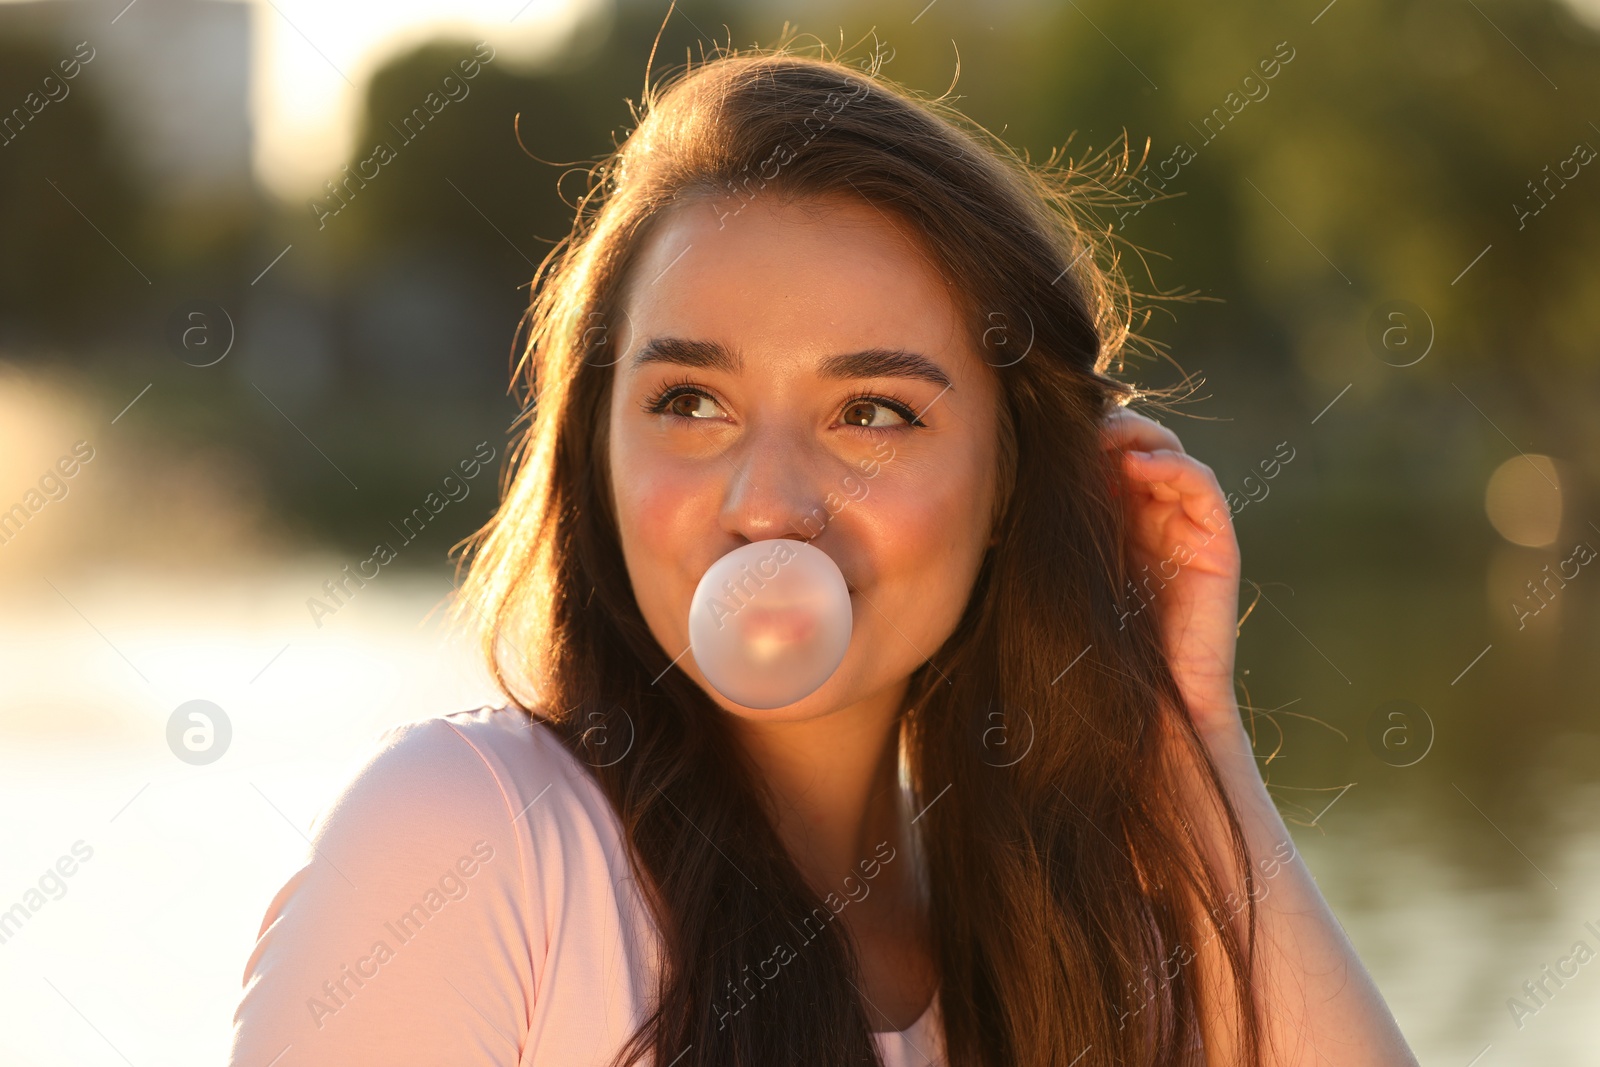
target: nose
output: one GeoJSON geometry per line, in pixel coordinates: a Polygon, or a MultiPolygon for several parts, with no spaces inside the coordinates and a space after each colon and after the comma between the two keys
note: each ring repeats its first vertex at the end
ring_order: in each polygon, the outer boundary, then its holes
{"type": "Polygon", "coordinates": [[[814,453],[815,446],[803,441],[799,435],[775,429],[751,432],[727,457],[731,465],[719,521],[725,530],[751,541],[778,538],[815,541],[831,522],[826,503],[825,477],[819,473],[823,464],[814,453]]]}

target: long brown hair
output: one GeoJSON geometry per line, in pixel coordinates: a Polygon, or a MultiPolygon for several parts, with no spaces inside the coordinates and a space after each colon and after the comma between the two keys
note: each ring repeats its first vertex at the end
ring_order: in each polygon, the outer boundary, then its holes
{"type": "Polygon", "coordinates": [[[885,80],[874,63],[801,55],[786,40],[771,48],[727,49],[648,88],[636,129],[596,167],[572,229],[535,274],[526,345],[513,375],[525,412],[497,515],[465,544],[473,557],[455,613],[478,624],[496,681],[513,704],[546,723],[586,762],[617,813],[665,947],[657,1002],[616,1062],[698,1067],[799,1063],[814,1067],[876,1064],[849,934],[834,922],[794,952],[803,920],[826,911],[779,840],[761,783],[711,700],[654,640],[633,597],[610,504],[607,435],[620,292],[636,251],[668,208],[702,201],[730,211],[753,196],[862,198],[915,237],[953,286],[972,339],[1002,386],[996,534],[954,634],[910,679],[900,737],[922,824],[946,1047],[952,1066],[1174,1064],[1199,1061],[1199,1005],[1221,1002],[1192,967],[1172,966],[1176,949],[1216,938],[1229,962],[1232,1023],[1246,1064],[1260,1063],[1260,1023],[1249,983],[1256,929],[1253,893],[1244,938],[1221,914],[1224,877],[1254,884],[1239,822],[1186,715],[1150,612],[1124,613],[1120,596],[1132,573],[1117,477],[1098,438],[1101,417],[1139,392],[1108,373],[1135,339],[1133,305],[1108,239],[1079,217],[1082,203],[1128,172],[1111,154],[1097,177],[1080,167],[1030,163],[943,102],[885,80]],[[1213,869],[1173,793],[1177,772],[1159,738],[1170,732],[1198,762],[1232,839],[1227,871],[1213,869]],[[776,979],[761,969],[788,948],[776,979]]]}

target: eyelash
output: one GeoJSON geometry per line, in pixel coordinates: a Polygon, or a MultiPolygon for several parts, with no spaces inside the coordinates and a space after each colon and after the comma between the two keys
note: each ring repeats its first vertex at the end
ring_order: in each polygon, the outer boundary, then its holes
{"type": "MultiPolygon", "coordinates": [[[[906,402],[891,396],[863,394],[850,399],[846,406],[862,401],[879,404],[893,411],[907,421],[905,426],[887,427],[866,427],[853,424],[846,424],[850,429],[873,435],[926,426],[917,416],[915,410],[906,402]]],[[[690,394],[702,396],[715,402],[716,398],[687,378],[666,383],[659,391],[641,405],[646,413],[655,415],[670,414],[676,419],[688,421],[689,417],[667,412],[665,407],[680,395],[690,394]]]]}

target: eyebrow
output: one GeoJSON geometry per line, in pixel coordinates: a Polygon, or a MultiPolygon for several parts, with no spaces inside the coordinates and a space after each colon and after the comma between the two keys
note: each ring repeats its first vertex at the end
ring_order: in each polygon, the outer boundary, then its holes
{"type": "MultiPolygon", "coordinates": [[[[921,354],[901,349],[877,347],[855,352],[830,356],[821,361],[817,372],[825,379],[907,378],[925,381],[948,390],[954,390],[949,377],[936,363],[921,354]]],[[[632,366],[636,370],[653,362],[737,374],[743,371],[743,360],[738,354],[718,342],[692,340],[670,337],[656,337],[645,343],[632,359],[632,366]]]]}

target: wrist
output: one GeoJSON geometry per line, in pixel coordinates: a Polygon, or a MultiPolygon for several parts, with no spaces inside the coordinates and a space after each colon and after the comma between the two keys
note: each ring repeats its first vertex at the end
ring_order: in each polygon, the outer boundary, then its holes
{"type": "Polygon", "coordinates": [[[1231,688],[1227,689],[1216,688],[1188,698],[1187,703],[1189,715],[1201,737],[1209,744],[1218,741],[1232,743],[1245,732],[1238,700],[1231,688]]]}

